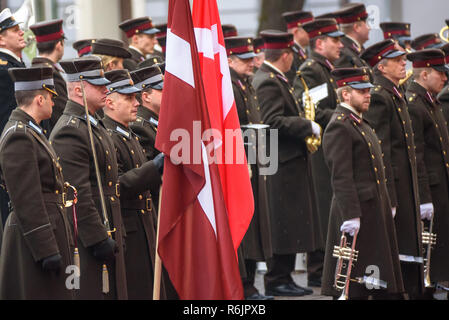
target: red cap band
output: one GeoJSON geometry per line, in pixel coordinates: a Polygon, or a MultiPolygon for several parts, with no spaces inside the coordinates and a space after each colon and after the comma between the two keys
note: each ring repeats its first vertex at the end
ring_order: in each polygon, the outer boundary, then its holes
{"type": "Polygon", "coordinates": [[[36,41],[39,43],[53,41],[61,39],[64,35],[63,30],[61,30],[55,33],[42,36],[36,36],[36,41]]]}
{"type": "Polygon", "coordinates": [[[147,30],[153,28],[153,26],[151,22],[148,22],[139,26],[135,27],[132,29],[126,32],[127,37],[130,38],[134,35],[138,33],[141,31],[147,30]]]}
{"type": "Polygon", "coordinates": [[[332,25],[324,27],[320,29],[314,30],[308,33],[309,37],[311,39],[318,36],[327,34],[328,33],[334,32],[339,30],[337,25],[335,24],[336,25],[332,25]]]}
{"type": "Polygon", "coordinates": [[[292,47],[294,44],[294,42],[292,41],[288,42],[283,42],[265,43],[264,49],[284,49],[292,47]]]}
{"type": "Polygon", "coordinates": [[[254,50],[254,49],[253,45],[248,45],[246,46],[236,47],[228,49],[226,49],[227,53],[228,56],[234,54],[241,54],[249,52],[253,52],[254,50]]]}
{"type": "Polygon", "coordinates": [[[297,27],[301,27],[301,25],[314,20],[313,16],[308,18],[302,19],[291,22],[290,21],[287,25],[288,30],[289,29],[297,27]]]}
{"type": "Polygon", "coordinates": [[[238,35],[236,31],[227,31],[226,33],[225,31],[223,36],[226,37],[233,37],[238,35]]]}
{"type": "Polygon", "coordinates": [[[444,58],[435,58],[437,59],[433,59],[421,61],[414,61],[413,63],[413,67],[416,68],[423,68],[446,64],[446,59],[444,58]]]}
{"type": "Polygon", "coordinates": [[[338,24],[346,24],[362,20],[367,18],[368,17],[368,13],[365,11],[354,16],[346,17],[337,17],[336,19],[338,24]]]}
{"type": "Polygon", "coordinates": [[[410,36],[410,31],[408,30],[394,30],[390,31],[384,32],[384,39],[388,39],[391,38],[392,35],[397,35],[410,36]]]}
{"type": "Polygon", "coordinates": [[[394,51],[395,49],[395,45],[394,43],[392,44],[377,54],[371,59],[369,63],[373,67],[381,60],[384,58],[384,54],[385,54],[390,51],[394,51]]]}
{"type": "Polygon", "coordinates": [[[419,45],[420,46],[416,49],[420,50],[424,49],[428,46],[434,44],[439,43],[439,39],[435,37],[436,38],[433,38],[419,45]]]}
{"type": "Polygon", "coordinates": [[[338,81],[337,82],[338,87],[342,87],[348,85],[348,83],[355,82],[367,82],[369,81],[369,77],[366,75],[363,75],[359,76],[342,79],[338,81]]]}
{"type": "Polygon", "coordinates": [[[79,56],[84,55],[82,54],[86,54],[92,51],[92,46],[87,46],[83,48],[78,51],[79,56]]]}

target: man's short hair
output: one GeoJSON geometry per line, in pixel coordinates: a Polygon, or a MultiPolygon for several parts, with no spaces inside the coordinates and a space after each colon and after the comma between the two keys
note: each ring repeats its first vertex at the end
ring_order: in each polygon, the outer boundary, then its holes
{"type": "Polygon", "coordinates": [[[287,49],[266,49],[264,50],[265,54],[265,60],[269,61],[270,62],[274,62],[280,59],[280,58],[284,53],[288,53],[292,51],[290,48],[285,48],[287,49]]]}
{"type": "Polygon", "coordinates": [[[55,49],[57,44],[60,42],[64,41],[64,39],[58,39],[60,40],[55,40],[46,42],[38,43],[36,45],[38,50],[40,54],[51,54],[55,49]]]}
{"type": "Polygon", "coordinates": [[[337,89],[337,94],[339,101],[344,102],[344,101],[342,93],[343,91],[347,91],[350,92],[354,89],[350,86],[344,86],[337,89]]]}
{"type": "Polygon", "coordinates": [[[18,106],[29,106],[37,95],[45,95],[46,90],[34,90],[30,91],[17,91],[15,92],[15,96],[17,103],[18,106]]]}
{"type": "Polygon", "coordinates": [[[311,50],[315,50],[316,46],[316,43],[318,39],[323,40],[327,38],[329,36],[323,35],[316,37],[312,39],[310,39],[310,46],[311,50]]]}

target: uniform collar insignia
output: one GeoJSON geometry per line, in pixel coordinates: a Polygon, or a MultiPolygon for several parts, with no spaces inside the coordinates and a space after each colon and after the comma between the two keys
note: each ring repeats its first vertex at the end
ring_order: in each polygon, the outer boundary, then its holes
{"type": "Polygon", "coordinates": [[[246,88],[241,81],[242,80],[238,80],[238,83],[242,90],[245,91],[246,89],[246,88]]]}
{"type": "Polygon", "coordinates": [[[157,120],[152,117],[151,117],[149,121],[149,122],[153,124],[157,127],[158,127],[158,120],[157,120]]]}
{"type": "Polygon", "coordinates": [[[427,91],[426,92],[426,96],[431,103],[433,104],[435,101],[431,94],[427,91]]]}
{"type": "MultiPolygon", "coordinates": [[[[95,126],[99,125],[98,124],[98,120],[96,120],[93,116],[89,115],[89,119],[91,123],[95,126]]],[[[86,116],[83,117],[86,119],[86,116]]]]}
{"type": "Polygon", "coordinates": [[[349,117],[356,122],[356,123],[360,125],[362,121],[362,120],[352,113],[350,113],[349,117]]]}
{"type": "Polygon", "coordinates": [[[396,87],[397,86],[393,86],[393,90],[394,92],[399,98],[403,98],[402,94],[400,93],[396,87]]]}
{"type": "Polygon", "coordinates": [[[42,130],[39,126],[35,125],[32,121],[29,121],[28,124],[33,130],[40,134],[42,134],[42,130]]]}
{"type": "Polygon", "coordinates": [[[284,81],[284,82],[288,83],[288,79],[285,77],[279,74],[277,74],[277,77],[284,81]]]}
{"type": "Polygon", "coordinates": [[[116,131],[124,136],[129,139],[130,137],[130,133],[124,130],[119,126],[117,126],[116,129],[116,131]]]}
{"type": "Polygon", "coordinates": [[[331,62],[327,59],[325,59],[325,62],[327,66],[328,66],[331,71],[332,69],[333,71],[334,67],[331,62]]]}

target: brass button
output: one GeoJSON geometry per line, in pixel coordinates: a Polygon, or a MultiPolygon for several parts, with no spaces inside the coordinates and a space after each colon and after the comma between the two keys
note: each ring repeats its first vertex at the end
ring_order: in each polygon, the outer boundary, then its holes
{"type": "Polygon", "coordinates": [[[373,155],[372,154],[372,159],[375,160],[375,156],[373,155]]]}
{"type": "Polygon", "coordinates": [[[115,201],[115,197],[114,196],[110,196],[112,197],[110,198],[113,203],[115,201]]]}
{"type": "Polygon", "coordinates": [[[140,199],[138,200],[143,200],[143,196],[141,195],[140,194],[138,198],[140,199]]]}
{"type": "Polygon", "coordinates": [[[125,143],[126,141],[126,139],[124,138],[122,138],[125,143]]]}
{"type": "Polygon", "coordinates": [[[142,209],[141,212],[143,214],[145,214],[145,210],[142,209]]]}
{"type": "Polygon", "coordinates": [[[112,187],[113,183],[111,182],[108,183],[109,187],[112,187]]]}
{"type": "Polygon", "coordinates": [[[59,194],[59,190],[57,190],[56,189],[55,194],[59,194]]]}
{"type": "Polygon", "coordinates": [[[108,166],[108,170],[111,171],[112,169],[112,168],[109,164],[108,166]]]}
{"type": "Polygon", "coordinates": [[[106,155],[109,155],[109,151],[107,149],[106,151],[106,155]]]}
{"type": "Polygon", "coordinates": [[[135,154],[134,150],[131,150],[131,154],[134,155],[135,154]]]}

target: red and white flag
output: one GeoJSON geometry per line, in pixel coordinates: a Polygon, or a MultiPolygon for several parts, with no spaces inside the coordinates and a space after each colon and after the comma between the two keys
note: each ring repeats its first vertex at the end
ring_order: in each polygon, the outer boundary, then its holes
{"type": "Polygon", "coordinates": [[[227,209],[234,247],[237,250],[250,224],[254,210],[254,202],[252,189],[239,121],[233,91],[226,50],[218,8],[216,0],[193,0],[193,9],[192,14],[203,80],[205,88],[207,105],[211,119],[212,128],[218,130],[221,139],[215,139],[215,156],[221,157],[219,167],[220,177],[227,209]],[[225,131],[234,133],[234,135],[227,135],[225,131]]]}
{"type": "Polygon", "coordinates": [[[161,204],[158,253],[181,299],[196,300],[228,300],[243,299],[243,290],[233,244],[217,165],[210,163],[206,146],[210,145],[210,141],[202,139],[202,133],[211,128],[210,114],[207,108],[190,8],[189,0],[170,0],[169,4],[165,80],[156,143],[156,147],[166,155],[163,178],[163,184],[161,204]],[[182,161],[178,158],[180,144],[185,148],[182,161]],[[200,134],[194,130],[195,126],[200,128],[200,134]]]}

